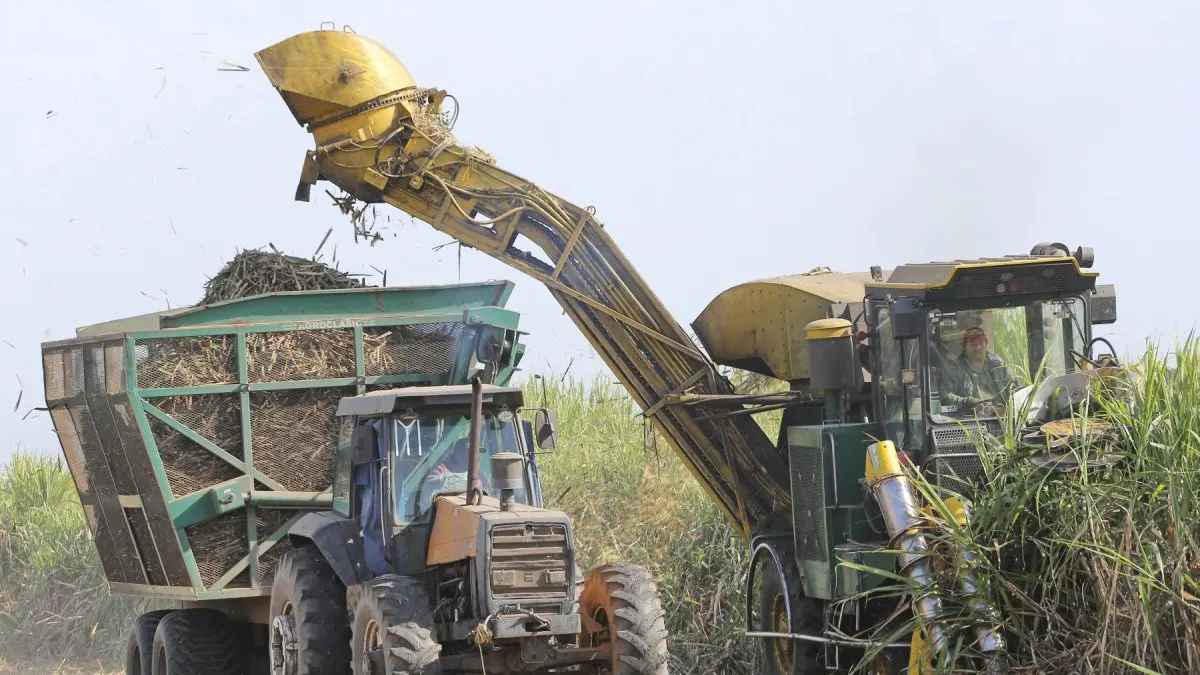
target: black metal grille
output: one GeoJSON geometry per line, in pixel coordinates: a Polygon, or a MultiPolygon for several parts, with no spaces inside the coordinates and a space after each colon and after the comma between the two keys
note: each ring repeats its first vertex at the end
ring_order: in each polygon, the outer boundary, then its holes
{"type": "Polygon", "coordinates": [[[66,398],[64,374],[64,354],[62,350],[48,350],[43,353],[43,378],[46,401],[48,405],[53,405],[66,398]]]}
{"type": "Polygon", "coordinates": [[[491,559],[488,567],[490,596],[496,600],[527,598],[545,600],[556,597],[567,597],[571,592],[568,564],[570,549],[565,526],[558,523],[521,523],[517,524],[496,524],[491,531],[491,559]]]}
{"type": "Polygon", "coordinates": [[[126,360],[125,343],[121,341],[108,343],[104,346],[103,357],[106,387],[106,393],[112,395],[124,393],[127,389],[126,384],[126,360]]]}
{"type": "Polygon", "coordinates": [[[149,424],[157,446],[160,458],[167,474],[172,494],[177,497],[238,477],[241,473],[228,463],[165,424],[156,418],[149,418],[149,424]]]}
{"type": "Polygon", "coordinates": [[[247,359],[248,375],[251,382],[273,382],[354,377],[355,371],[354,333],[348,330],[297,330],[292,331],[251,334],[247,336],[247,359]]]}
{"type": "Polygon", "coordinates": [[[983,463],[978,454],[978,447],[986,442],[985,436],[998,436],[1002,431],[998,422],[972,422],[934,426],[932,430],[933,447],[925,467],[934,483],[968,497],[979,482],[985,477],[983,463]]]}
{"type": "MultiPolygon", "coordinates": [[[[188,526],[185,531],[195,558],[203,585],[208,589],[248,553],[247,524],[245,511],[239,510],[224,514],[213,519],[188,526]]],[[[237,587],[231,583],[225,587],[237,587]]],[[[241,587],[247,587],[249,583],[244,583],[241,587]]]]}
{"type": "MultiPolygon", "coordinates": [[[[259,542],[263,542],[282,527],[286,526],[292,519],[301,517],[305,511],[277,509],[263,509],[259,508],[256,514],[257,537],[259,542]]],[[[285,535],[267,551],[259,556],[259,584],[269,584],[273,576],[281,557],[294,547],[285,535]]]]}
{"type": "Polygon", "coordinates": [[[135,348],[137,380],[140,389],[169,388],[208,385],[230,384],[237,383],[236,338],[231,335],[213,335],[209,336],[150,339],[139,341],[135,348]]]}
{"type": "Polygon", "coordinates": [[[255,467],[291,491],[323,491],[332,485],[338,426],[335,414],[339,398],[355,393],[353,388],[325,388],[251,393],[251,425],[255,467]]]}
{"type": "Polygon", "coordinates": [[[83,351],[81,347],[76,347],[64,353],[63,360],[63,376],[64,398],[71,399],[81,395],[84,391],[85,381],[85,375],[83,363],[83,351]]]}
{"type": "Polygon", "coordinates": [[[1022,269],[1005,271],[1004,274],[1011,275],[1011,280],[1003,281],[1000,271],[986,270],[960,272],[955,279],[954,285],[957,297],[978,297],[993,296],[999,293],[1018,293],[1022,294],[1051,292],[1063,288],[1067,283],[1065,269],[1061,267],[1057,268],[1046,267],[1041,269],[1022,269]],[[1004,284],[1006,290],[999,290],[1000,284],[1004,284]]]}
{"type": "Polygon", "coordinates": [[[364,329],[364,356],[366,375],[371,376],[410,374],[435,374],[449,371],[453,365],[456,351],[463,327],[462,323],[441,323],[364,329]]]}
{"type": "Polygon", "coordinates": [[[153,405],[200,436],[236,458],[243,459],[241,414],[240,409],[240,398],[238,394],[208,394],[204,395],[179,396],[150,399],[149,403],[153,405]]]}
{"type": "Polygon", "coordinates": [[[792,452],[794,479],[796,486],[793,492],[793,508],[796,521],[799,553],[802,559],[823,561],[828,558],[828,552],[825,516],[825,489],[823,453],[820,447],[793,447],[792,452]]]}

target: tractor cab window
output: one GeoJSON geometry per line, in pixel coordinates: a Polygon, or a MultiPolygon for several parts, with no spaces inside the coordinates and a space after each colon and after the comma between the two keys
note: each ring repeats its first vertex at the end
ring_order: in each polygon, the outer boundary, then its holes
{"type": "Polygon", "coordinates": [[[938,418],[991,417],[1003,414],[1014,392],[1035,382],[1076,370],[1077,354],[1083,351],[1086,338],[1084,302],[1080,297],[1041,300],[1022,305],[948,310],[937,308],[931,310],[929,355],[931,364],[930,412],[938,418]]]}
{"type": "Polygon", "coordinates": [[[922,341],[915,336],[897,340],[890,307],[879,308],[876,318],[878,341],[878,355],[874,374],[880,384],[879,388],[881,417],[888,438],[896,440],[903,449],[919,449],[923,444],[924,433],[922,360],[920,346],[922,341]]]}
{"type": "MultiPolygon", "coordinates": [[[[394,428],[390,463],[397,524],[426,521],[429,517],[434,497],[440,493],[462,493],[466,492],[470,438],[469,408],[465,406],[412,411],[397,415],[393,421],[394,428]]],[[[525,454],[518,439],[519,419],[513,412],[484,409],[479,467],[484,492],[495,494],[491,486],[491,455],[501,452],[525,454]]],[[[515,492],[515,501],[529,504],[527,488],[515,492]]]]}

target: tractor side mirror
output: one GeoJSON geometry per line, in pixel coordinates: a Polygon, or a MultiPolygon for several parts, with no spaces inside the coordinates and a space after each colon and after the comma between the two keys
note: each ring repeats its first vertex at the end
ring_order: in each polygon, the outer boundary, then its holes
{"type": "Polygon", "coordinates": [[[557,443],[556,414],[554,411],[546,408],[536,410],[533,424],[535,439],[538,448],[544,450],[551,450],[555,448],[557,443]]]}

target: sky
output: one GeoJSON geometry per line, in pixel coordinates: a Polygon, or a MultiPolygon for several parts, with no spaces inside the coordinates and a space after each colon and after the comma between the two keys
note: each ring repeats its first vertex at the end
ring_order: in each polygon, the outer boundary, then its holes
{"type": "Polygon", "coordinates": [[[1148,337],[1166,343],[1193,328],[1199,315],[1187,258],[1200,242],[1200,124],[1200,5],[1179,2],[825,3],[606,2],[411,3],[253,3],[30,2],[0,28],[0,133],[10,158],[0,165],[5,210],[0,258],[0,460],[17,448],[59,453],[42,397],[40,343],[73,337],[75,327],[196,302],[206,280],[240,249],[273,245],[288,253],[309,256],[332,226],[324,252],[350,273],[387,269],[389,286],[507,278],[517,283],[508,307],[523,312],[527,371],[612,376],[542,286],[476,251],[442,247],[450,238],[383,205],[388,237],[374,246],[354,243],[352,228],[318,188],[309,204],[292,200],[303,155],[313,145],[255,63],[253,52],[328,21],[384,43],[404,62],[420,85],[446,88],[461,104],[455,136],[494,154],[500,165],[581,206],[589,206],[681,324],[688,325],[719,292],[741,282],[827,266],[842,272],[931,260],[1026,253],[1039,240],[1094,247],[1101,281],[1117,285],[1119,321],[1101,331],[1123,354],[1138,353],[1148,337]]]}

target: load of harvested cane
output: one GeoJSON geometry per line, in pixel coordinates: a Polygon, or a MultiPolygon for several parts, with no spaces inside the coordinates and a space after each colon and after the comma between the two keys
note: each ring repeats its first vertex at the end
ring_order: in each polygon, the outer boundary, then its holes
{"type": "Polygon", "coordinates": [[[201,302],[207,304],[273,292],[338,289],[361,287],[366,285],[361,276],[343,272],[317,261],[284,254],[278,251],[244,250],[239,253],[205,284],[205,294],[201,302]]]}

